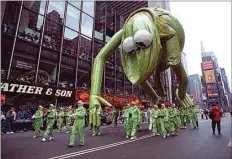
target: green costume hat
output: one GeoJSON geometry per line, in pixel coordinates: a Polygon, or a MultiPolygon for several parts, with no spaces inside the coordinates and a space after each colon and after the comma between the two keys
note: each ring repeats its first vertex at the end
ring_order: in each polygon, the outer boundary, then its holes
{"type": "Polygon", "coordinates": [[[77,102],[78,106],[83,106],[85,104],[80,100],[78,101],[77,102]]]}
{"type": "Polygon", "coordinates": [[[52,104],[51,104],[48,106],[53,108],[56,107],[52,104]]]}

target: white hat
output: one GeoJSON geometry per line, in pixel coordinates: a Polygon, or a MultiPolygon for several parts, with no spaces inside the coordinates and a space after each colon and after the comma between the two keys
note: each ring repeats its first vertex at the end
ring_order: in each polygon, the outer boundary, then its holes
{"type": "Polygon", "coordinates": [[[39,108],[43,108],[43,106],[41,105],[39,105],[39,108]]]}

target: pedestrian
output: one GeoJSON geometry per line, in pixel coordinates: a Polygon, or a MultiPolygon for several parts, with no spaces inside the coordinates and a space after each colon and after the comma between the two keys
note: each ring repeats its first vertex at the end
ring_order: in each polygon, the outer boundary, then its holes
{"type": "Polygon", "coordinates": [[[148,120],[149,130],[152,130],[152,110],[149,106],[148,111],[148,120]]]}
{"type": "Polygon", "coordinates": [[[96,104],[94,108],[91,109],[93,109],[92,116],[93,114],[92,120],[93,118],[92,123],[92,134],[93,132],[92,136],[101,135],[100,131],[101,121],[101,116],[103,112],[101,106],[97,105],[96,104]]]}
{"type": "Polygon", "coordinates": [[[60,109],[57,115],[58,117],[57,124],[58,132],[61,132],[62,130],[63,123],[65,114],[64,110],[61,106],[60,109]]]}
{"type": "Polygon", "coordinates": [[[200,114],[201,112],[201,118],[204,119],[204,112],[201,108],[200,114]]]}
{"type": "Polygon", "coordinates": [[[206,109],[205,108],[204,112],[206,119],[207,121],[208,119],[208,110],[206,109]]]}
{"type": "Polygon", "coordinates": [[[52,103],[51,105],[50,103],[49,108],[46,115],[47,115],[47,121],[46,126],[47,124],[46,130],[44,134],[44,138],[42,140],[43,142],[47,141],[48,137],[50,141],[51,140],[54,140],[53,128],[55,120],[56,110],[54,105],[52,103]]]}
{"type": "Polygon", "coordinates": [[[33,138],[35,138],[41,134],[42,134],[41,127],[43,124],[43,107],[40,105],[38,108],[38,109],[35,114],[34,114],[32,118],[36,119],[34,121],[34,130],[35,130],[33,138]]]}
{"type": "Polygon", "coordinates": [[[66,133],[70,133],[71,129],[70,127],[71,123],[72,110],[72,106],[69,106],[66,110],[65,114],[66,126],[66,133]]]}
{"type": "Polygon", "coordinates": [[[73,115],[73,116],[75,119],[72,129],[71,135],[70,136],[70,140],[69,147],[74,147],[74,145],[76,137],[77,132],[79,132],[80,146],[83,146],[84,144],[84,134],[85,120],[86,110],[83,106],[84,104],[80,99],[77,103],[78,106],[74,114],[73,115]]]}
{"type": "Polygon", "coordinates": [[[157,105],[153,105],[152,114],[152,130],[153,136],[157,136],[160,135],[158,131],[159,130],[158,126],[159,128],[159,118],[160,110],[159,110],[157,105]]]}
{"type": "Polygon", "coordinates": [[[131,105],[133,106],[130,108],[129,117],[131,116],[131,122],[130,120],[131,124],[131,131],[130,136],[131,138],[129,139],[133,140],[137,138],[136,135],[136,130],[139,120],[140,113],[138,108],[136,104],[136,102],[132,101],[131,105]]]}
{"type": "Polygon", "coordinates": [[[221,135],[221,122],[220,109],[216,104],[212,104],[212,107],[209,112],[210,112],[210,117],[212,121],[212,125],[213,135],[215,135],[215,130],[217,124],[218,134],[221,135]]]}
{"type": "Polygon", "coordinates": [[[7,134],[13,134],[14,133],[13,130],[13,123],[12,125],[13,121],[17,120],[16,119],[16,115],[17,117],[15,110],[15,108],[12,108],[7,112],[6,116],[6,120],[8,124],[8,125],[7,129],[8,127],[7,134]]]}

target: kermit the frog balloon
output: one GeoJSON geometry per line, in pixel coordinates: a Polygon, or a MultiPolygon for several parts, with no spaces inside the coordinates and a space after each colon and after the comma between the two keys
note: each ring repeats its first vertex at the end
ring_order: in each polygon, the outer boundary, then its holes
{"type": "Polygon", "coordinates": [[[192,101],[186,93],[186,89],[188,82],[186,73],[181,62],[181,53],[184,46],[184,39],[185,41],[184,31],[179,21],[166,10],[157,7],[155,8],[142,8],[135,11],[128,17],[124,24],[123,29],[119,30],[101,50],[94,60],[91,79],[90,103],[90,109],[97,105],[103,104],[106,106],[111,106],[111,104],[101,97],[100,94],[104,64],[108,57],[120,46],[121,52],[121,60],[124,72],[127,77],[132,84],[139,85],[144,89],[147,94],[152,105],[157,104],[160,98],[166,96],[166,93],[160,77],[162,72],[171,67],[177,76],[179,83],[179,88],[176,93],[176,95],[182,107],[188,107],[192,105],[192,101]],[[147,80],[155,70],[155,87],[153,88],[147,80]]]}

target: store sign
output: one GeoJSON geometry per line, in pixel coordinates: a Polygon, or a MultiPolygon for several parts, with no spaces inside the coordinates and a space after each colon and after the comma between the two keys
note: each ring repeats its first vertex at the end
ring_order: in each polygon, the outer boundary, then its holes
{"type": "Polygon", "coordinates": [[[31,63],[24,62],[24,61],[17,60],[13,62],[13,66],[17,68],[19,68],[29,70],[34,70],[36,66],[35,64],[31,63]]]}
{"type": "Polygon", "coordinates": [[[43,95],[51,96],[62,97],[68,98],[72,97],[73,93],[73,91],[61,89],[49,88],[42,87],[29,85],[23,84],[19,84],[4,82],[2,83],[1,81],[1,91],[4,92],[22,93],[25,94],[43,95]]]}
{"type": "MultiPolygon", "coordinates": [[[[115,95],[105,94],[101,94],[101,98],[102,97],[106,100],[113,105],[118,106],[124,106],[132,101],[134,101],[138,104],[142,103],[141,102],[141,100],[135,98],[125,97],[115,95]]],[[[77,91],[76,94],[76,100],[79,100],[80,99],[84,101],[88,101],[89,99],[89,92],[79,91],[77,91]]]]}
{"type": "Polygon", "coordinates": [[[203,69],[205,70],[209,70],[213,69],[213,61],[206,61],[202,63],[203,65],[203,69]]]}

